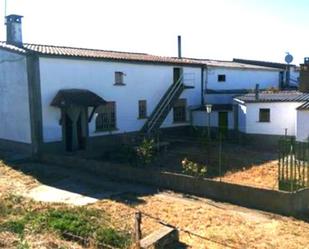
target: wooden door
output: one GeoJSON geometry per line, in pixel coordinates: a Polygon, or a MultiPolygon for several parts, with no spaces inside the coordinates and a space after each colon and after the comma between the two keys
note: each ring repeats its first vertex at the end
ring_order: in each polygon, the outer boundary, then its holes
{"type": "Polygon", "coordinates": [[[228,131],[228,112],[219,112],[218,115],[218,125],[220,134],[223,134],[221,135],[226,136],[228,131]]]}

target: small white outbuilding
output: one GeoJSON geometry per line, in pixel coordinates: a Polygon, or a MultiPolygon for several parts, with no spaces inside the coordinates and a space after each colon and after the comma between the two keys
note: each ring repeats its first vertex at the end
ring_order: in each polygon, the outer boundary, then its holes
{"type": "Polygon", "coordinates": [[[238,130],[242,133],[252,135],[283,136],[281,135],[295,136],[299,139],[303,140],[309,136],[309,111],[301,106],[305,107],[308,105],[309,97],[309,93],[304,93],[297,91],[280,91],[278,92],[268,92],[252,93],[237,97],[233,100],[238,104],[238,130]]]}

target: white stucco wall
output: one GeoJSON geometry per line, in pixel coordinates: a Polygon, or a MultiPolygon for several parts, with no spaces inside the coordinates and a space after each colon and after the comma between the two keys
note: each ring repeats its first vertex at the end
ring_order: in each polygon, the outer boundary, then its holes
{"type": "Polygon", "coordinates": [[[296,137],[297,141],[304,141],[302,142],[308,141],[309,135],[309,112],[308,110],[304,110],[302,111],[297,111],[297,120],[296,137]]]}
{"type": "Polygon", "coordinates": [[[30,114],[29,105],[27,73],[26,56],[17,54],[0,49],[0,139],[2,139],[31,144],[30,114]]]}
{"type": "Polygon", "coordinates": [[[207,79],[207,83],[206,87],[207,89],[218,90],[254,89],[257,83],[258,85],[259,83],[260,89],[264,89],[272,87],[279,87],[279,71],[273,70],[275,71],[269,70],[262,70],[244,69],[216,67],[208,67],[207,79]],[[226,76],[226,82],[218,82],[218,75],[225,74],[226,76]]]}
{"type": "Polygon", "coordinates": [[[302,104],[298,102],[277,102],[275,103],[246,103],[246,123],[245,127],[246,133],[253,134],[285,135],[285,129],[287,129],[287,135],[296,136],[296,108],[302,104]],[[268,123],[259,122],[259,108],[270,108],[270,122],[268,123]]]}
{"type": "Polygon", "coordinates": [[[245,105],[239,104],[238,107],[238,130],[241,132],[246,133],[246,122],[247,106],[245,105]]]}
{"type": "Polygon", "coordinates": [[[205,94],[205,101],[206,103],[215,104],[231,104],[233,102],[233,98],[237,95],[240,95],[238,94],[205,94]]]}
{"type": "MultiPolygon", "coordinates": [[[[62,138],[61,126],[59,125],[60,113],[60,109],[50,106],[51,101],[60,89],[78,88],[87,89],[97,94],[106,100],[116,102],[116,108],[117,126],[118,130],[112,133],[132,132],[140,130],[146,120],[142,120],[138,119],[138,100],[147,100],[147,107],[148,115],[150,115],[160,99],[173,81],[173,66],[164,65],[140,64],[117,62],[110,62],[57,58],[40,58],[40,68],[41,84],[43,116],[43,132],[44,142],[60,141],[62,138]],[[125,86],[114,86],[114,71],[120,71],[126,74],[124,78],[125,86]]],[[[195,89],[185,89],[180,98],[186,98],[188,106],[200,104],[201,89],[200,68],[194,68],[184,67],[184,71],[185,83],[195,86],[195,89]]],[[[89,136],[94,136],[111,134],[107,132],[95,132],[95,118],[89,125],[89,136]]],[[[163,127],[177,126],[182,124],[173,124],[171,111],[162,126],[163,127]]]]}
{"type": "MultiPolygon", "coordinates": [[[[193,126],[208,126],[208,114],[204,111],[193,111],[192,115],[193,117],[193,118],[192,122],[193,126]]],[[[218,127],[218,121],[219,113],[215,111],[213,111],[210,115],[210,126],[213,127],[218,127]]],[[[233,113],[234,112],[230,111],[228,113],[228,129],[234,129],[234,124],[233,113]]]]}

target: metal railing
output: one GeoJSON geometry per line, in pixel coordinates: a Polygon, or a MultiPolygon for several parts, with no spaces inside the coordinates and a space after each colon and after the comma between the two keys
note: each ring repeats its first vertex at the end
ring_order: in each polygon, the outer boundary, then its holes
{"type": "Polygon", "coordinates": [[[181,88],[184,87],[183,82],[183,75],[181,75],[177,81],[170,86],[166,93],[161,99],[159,103],[153,112],[148,120],[143,128],[144,130],[144,127],[146,128],[148,133],[150,133],[157,123],[162,116],[163,112],[167,110],[166,109],[171,103],[173,99],[181,88]]]}

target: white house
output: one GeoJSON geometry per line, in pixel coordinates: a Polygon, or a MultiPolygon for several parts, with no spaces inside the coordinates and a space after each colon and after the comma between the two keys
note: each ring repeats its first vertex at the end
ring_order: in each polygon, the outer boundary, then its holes
{"type": "Polygon", "coordinates": [[[182,58],[179,51],[179,57],[167,57],[138,53],[121,52],[59,46],[28,44],[22,42],[21,16],[11,15],[6,17],[7,33],[7,41],[0,44],[0,147],[12,148],[33,153],[46,150],[58,151],[101,148],[108,146],[121,140],[120,133],[135,136],[138,132],[150,133],[160,128],[170,128],[207,125],[204,105],[208,103],[213,104],[211,119],[211,126],[232,129],[237,128],[238,121],[233,103],[233,97],[251,91],[257,83],[264,89],[280,87],[280,69],[235,62],[182,58]]]}
{"type": "Polygon", "coordinates": [[[306,103],[302,105],[297,108],[297,120],[296,137],[297,141],[306,142],[308,142],[309,140],[309,102],[306,103]]]}
{"type": "Polygon", "coordinates": [[[147,133],[149,129],[185,126],[190,125],[188,106],[196,106],[201,104],[201,93],[203,62],[175,57],[163,57],[140,53],[117,52],[100,50],[55,46],[28,44],[22,43],[21,36],[21,16],[12,15],[7,17],[7,42],[0,42],[0,146],[5,147],[12,147],[35,153],[41,150],[72,150],[90,148],[104,144],[109,145],[117,140],[114,135],[135,133],[142,130],[147,133]]]}
{"type": "Polygon", "coordinates": [[[259,84],[262,89],[276,88],[278,89],[280,85],[280,70],[276,68],[267,67],[236,62],[212,60],[201,60],[206,65],[205,74],[205,85],[203,89],[204,101],[204,106],[200,107],[193,111],[193,125],[198,126],[208,126],[208,119],[205,108],[206,104],[212,104],[212,110],[210,116],[210,124],[212,128],[216,128],[220,127],[232,130],[236,129],[237,122],[235,122],[235,118],[236,112],[235,107],[233,104],[233,97],[250,92],[255,88],[256,84],[259,84]]]}

